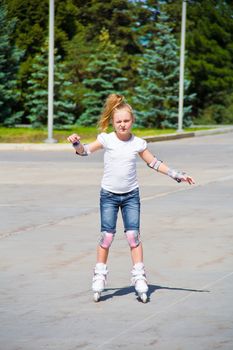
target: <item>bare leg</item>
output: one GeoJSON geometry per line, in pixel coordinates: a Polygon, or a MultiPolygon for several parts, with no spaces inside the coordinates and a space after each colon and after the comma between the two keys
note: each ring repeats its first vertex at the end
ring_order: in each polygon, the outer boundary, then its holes
{"type": "Polygon", "coordinates": [[[108,258],[109,248],[104,248],[98,245],[97,250],[97,263],[102,263],[106,264],[108,258]]]}
{"type": "Polygon", "coordinates": [[[131,256],[133,264],[134,266],[137,263],[143,262],[143,252],[142,243],[140,243],[137,247],[133,248],[131,248],[131,256]]]}
{"type": "MultiPolygon", "coordinates": [[[[143,262],[143,252],[142,243],[140,243],[137,247],[133,248],[131,248],[131,256],[133,264],[140,263],[138,262],[143,262]]],[[[100,246],[98,246],[97,249],[97,262],[106,264],[108,258],[109,248],[103,248],[100,246]]]]}

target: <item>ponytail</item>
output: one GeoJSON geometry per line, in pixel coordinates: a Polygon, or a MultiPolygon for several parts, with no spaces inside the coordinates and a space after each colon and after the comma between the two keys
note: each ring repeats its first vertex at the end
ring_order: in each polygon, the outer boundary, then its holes
{"type": "Polygon", "coordinates": [[[113,116],[113,112],[117,109],[119,108],[128,107],[133,115],[131,106],[124,102],[124,97],[123,95],[115,94],[110,94],[107,98],[101,115],[99,120],[98,125],[101,131],[106,131],[106,130],[108,127],[113,116]]]}

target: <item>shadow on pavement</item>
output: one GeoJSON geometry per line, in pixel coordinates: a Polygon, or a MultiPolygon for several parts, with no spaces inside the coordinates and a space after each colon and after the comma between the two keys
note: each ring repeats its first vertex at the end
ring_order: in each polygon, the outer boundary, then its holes
{"type": "MultiPolygon", "coordinates": [[[[122,296],[134,293],[137,297],[137,295],[133,286],[127,286],[129,287],[115,288],[106,288],[105,291],[109,294],[104,294],[101,296],[101,300],[104,301],[108,300],[118,296],[122,296]]],[[[149,284],[148,286],[149,288],[147,295],[148,293],[148,303],[150,300],[150,298],[152,294],[159,290],[179,291],[195,292],[199,293],[203,293],[203,292],[207,293],[211,292],[208,290],[190,289],[186,288],[172,287],[162,286],[149,284]]]]}

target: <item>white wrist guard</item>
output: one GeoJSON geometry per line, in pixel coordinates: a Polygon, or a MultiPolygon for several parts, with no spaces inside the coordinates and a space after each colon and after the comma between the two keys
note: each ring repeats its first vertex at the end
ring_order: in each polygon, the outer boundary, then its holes
{"type": "Polygon", "coordinates": [[[148,163],[147,166],[150,167],[150,168],[155,170],[158,171],[160,164],[161,166],[162,161],[157,159],[155,156],[151,163],[148,163]]]}
{"type": "Polygon", "coordinates": [[[76,154],[80,156],[87,156],[91,153],[89,149],[89,146],[87,144],[83,144],[83,151],[84,152],[80,153],[76,150],[76,154]]]}
{"type": "Polygon", "coordinates": [[[167,175],[169,176],[179,183],[183,180],[185,180],[187,176],[185,172],[181,172],[173,169],[168,169],[167,175]]]}

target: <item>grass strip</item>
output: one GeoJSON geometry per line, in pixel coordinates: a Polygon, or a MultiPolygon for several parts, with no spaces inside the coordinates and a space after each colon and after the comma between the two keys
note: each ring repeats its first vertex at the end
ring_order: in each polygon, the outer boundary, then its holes
{"type": "MultiPolygon", "coordinates": [[[[47,129],[35,129],[28,127],[20,127],[14,128],[0,127],[0,143],[43,143],[47,136],[47,129]]],[[[66,143],[69,135],[73,133],[77,133],[80,135],[83,142],[86,143],[93,141],[96,137],[99,132],[96,127],[86,127],[74,126],[68,129],[58,130],[54,129],[53,136],[59,143],[66,143]]],[[[142,137],[149,136],[162,135],[167,134],[176,133],[176,129],[167,129],[145,128],[134,128],[133,133],[137,136],[142,137]]],[[[185,129],[185,132],[189,132],[199,130],[211,129],[207,127],[202,128],[189,128],[185,129]]]]}

